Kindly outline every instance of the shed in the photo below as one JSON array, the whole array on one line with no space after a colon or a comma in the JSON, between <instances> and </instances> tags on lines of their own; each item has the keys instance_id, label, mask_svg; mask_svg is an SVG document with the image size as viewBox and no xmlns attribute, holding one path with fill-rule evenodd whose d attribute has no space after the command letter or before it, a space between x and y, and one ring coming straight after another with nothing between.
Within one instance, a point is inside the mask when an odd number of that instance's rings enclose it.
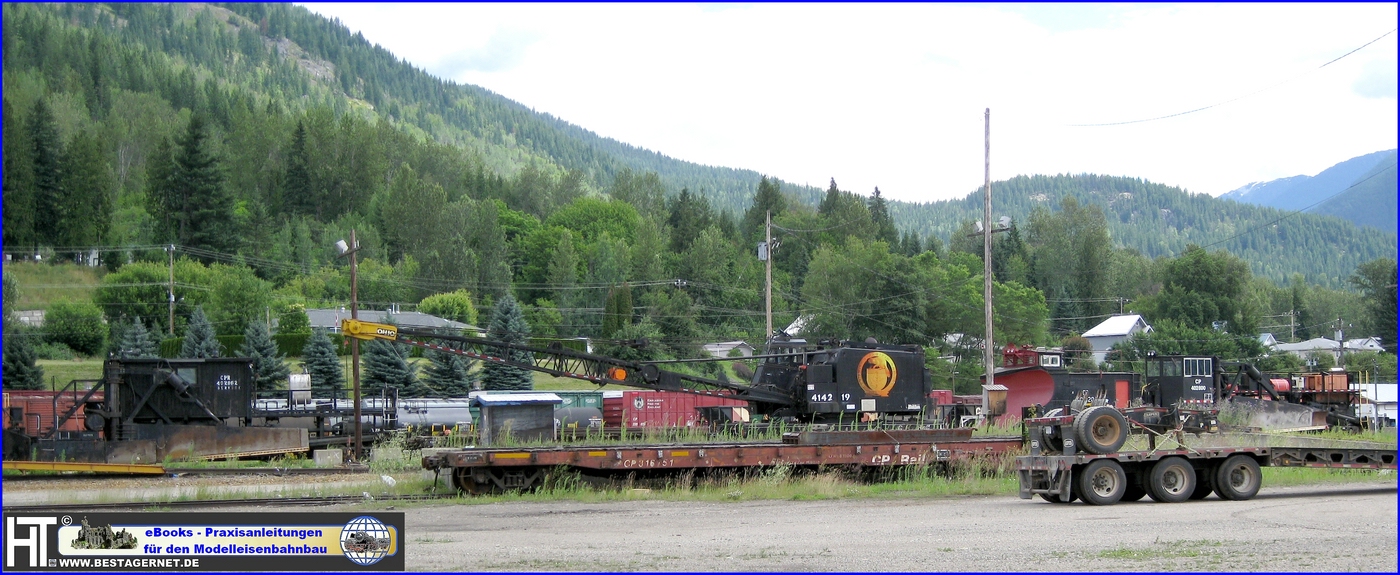
<instances>
[{"instance_id":1,"label":"shed","mask_svg":"<svg viewBox=\"0 0 1400 575\"><path fill-rule=\"evenodd\" d=\"M1081 335L1093 345L1093 361L1100 363L1105 361L1107 353L1113 345L1126 340L1136 333L1147 333L1152 331L1151 326L1147 324L1143 317L1137 314L1129 314L1110 317Z\"/></svg>"},{"instance_id":2,"label":"shed","mask_svg":"<svg viewBox=\"0 0 1400 575\"><path fill-rule=\"evenodd\" d=\"M474 396L470 402L480 410L481 420L479 424L480 445L487 446L499 444L507 438L522 441L553 439L555 430L554 409L564 401L555 393L487 393Z\"/></svg>"}]
</instances>

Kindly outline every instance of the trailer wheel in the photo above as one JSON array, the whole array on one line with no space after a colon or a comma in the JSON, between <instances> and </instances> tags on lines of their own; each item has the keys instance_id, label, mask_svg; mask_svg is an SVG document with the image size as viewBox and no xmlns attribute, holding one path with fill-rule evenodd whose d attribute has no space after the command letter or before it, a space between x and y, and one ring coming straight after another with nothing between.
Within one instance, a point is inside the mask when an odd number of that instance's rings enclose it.
<instances>
[{"instance_id":1,"label":"trailer wheel","mask_svg":"<svg viewBox=\"0 0 1400 575\"><path fill-rule=\"evenodd\" d=\"M1116 503L1124 496L1128 480L1122 467L1117 461L1110 459L1097 459L1084 466L1076 480L1075 485L1082 500L1088 505L1111 505Z\"/></svg>"},{"instance_id":2,"label":"trailer wheel","mask_svg":"<svg viewBox=\"0 0 1400 575\"><path fill-rule=\"evenodd\" d=\"M1127 437L1127 421L1118 410L1110 406L1096 406L1082 412L1076 417L1073 427L1076 440L1081 448L1090 453L1099 454L1106 454L1115 452L1123 445Z\"/></svg>"},{"instance_id":3,"label":"trailer wheel","mask_svg":"<svg viewBox=\"0 0 1400 575\"><path fill-rule=\"evenodd\" d=\"M1078 494L1073 492L1073 488L1069 500L1062 500L1058 494L1046 494L1044 493L1038 494L1042 500L1052 503L1069 503L1078 499Z\"/></svg>"},{"instance_id":4,"label":"trailer wheel","mask_svg":"<svg viewBox=\"0 0 1400 575\"><path fill-rule=\"evenodd\" d=\"M1044 426L1040 428L1040 439L1043 451L1047 453L1058 453L1063 452L1063 438L1058 425L1054 426ZM1064 408L1056 408L1045 413L1044 417L1055 417L1059 416L1064 412Z\"/></svg>"},{"instance_id":5,"label":"trailer wheel","mask_svg":"<svg viewBox=\"0 0 1400 575\"><path fill-rule=\"evenodd\" d=\"M1261 487L1262 479L1260 468L1257 462L1252 457L1245 455L1234 455L1229 458L1215 471L1214 491L1223 499L1240 501L1249 499L1256 495Z\"/></svg>"},{"instance_id":6,"label":"trailer wheel","mask_svg":"<svg viewBox=\"0 0 1400 575\"><path fill-rule=\"evenodd\" d=\"M1214 489L1215 482L1214 477L1216 468L1203 468L1196 471L1196 485L1189 499L1192 500L1200 500L1204 499L1210 495Z\"/></svg>"},{"instance_id":7,"label":"trailer wheel","mask_svg":"<svg viewBox=\"0 0 1400 575\"><path fill-rule=\"evenodd\" d=\"M1195 488L1196 473L1189 461L1181 457L1168 457L1161 460L1152 468L1149 484L1149 494L1154 501L1172 503L1184 502L1189 499Z\"/></svg>"},{"instance_id":8,"label":"trailer wheel","mask_svg":"<svg viewBox=\"0 0 1400 575\"><path fill-rule=\"evenodd\" d=\"M1143 474L1135 465L1133 471L1125 470L1127 479L1123 496L1119 502L1133 502L1138 501L1147 495L1147 490L1144 486L1143 479Z\"/></svg>"}]
</instances>

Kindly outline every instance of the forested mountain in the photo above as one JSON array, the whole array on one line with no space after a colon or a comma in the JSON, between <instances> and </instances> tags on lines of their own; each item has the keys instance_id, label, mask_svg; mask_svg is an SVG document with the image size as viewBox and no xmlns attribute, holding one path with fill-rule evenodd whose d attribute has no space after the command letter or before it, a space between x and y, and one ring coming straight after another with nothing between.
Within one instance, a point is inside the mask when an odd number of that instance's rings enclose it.
<instances>
[{"instance_id":1,"label":"forested mountain","mask_svg":"<svg viewBox=\"0 0 1400 575\"><path fill-rule=\"evenodd\" d=\"M915 205L841 189L835 180L820 194L741 170L698 166L608 140L472 86L443 83L331 22L286 4L6 4L4 9L4 247L8 254L90 263L93 251L110 272L75 313L101 314L86 324L118 328L168 316L168 275L175 278L175 332L206 313L218 335L236 335L270 315L304 316L303 308L341 306L349 301L348 263L333 246L354 231L359 241L359 303L382 310L414 305L440 293L485 311L510 296L519 300L532 337L592 337L604 353L636 359L695 356L701 343L742 338L764 341L763 268L754 251L770 211L778 238L773 258L774 325L810 315L809 335L912 343L938 348L930 366L946 384L975 391L976 340L948 335L982 333L981 246L968 236L981 211L980 190L961 200ZM1257 331L1296 313L1301 334L1339 318L1370 328L1394 324L1394 315L1364 313L1362 295L1335 290L1355 283L1375 302L1394 290L1394 234L1363 231L1343 220L1232 203L1130 178L1084 175L1019 177L993 184L998 214L1017 218L994 245L995 343L1056 344L1121 310L1148 312L1171 343L1210 342L1191 348L1238 359L1258 356ZM9 326L4 341L64 343L62 333L21 333ZM85 354L102 347L102 334L81 340ZM623 345L642 338L655 344L640 351ZM44 288L6 283L6 303L13 290Z\"/></svg>"},{"instance_id":2,"label":"forested mountain","mask_svg":"<svg viewBox=\"0 0 1400 575\"><path fill-rule=\"evenodd\" d=\"M1388 152L1388 159L1380 163L1369 172L1363 175L1347 189L1316 207L1309 210L1310 213L1332 215L1344 218L1359 224L1395 233L1397 229L1397 182L1396 150Z\"/></svg>"},{"instance_id":3,"label":"forested mountain","mask_svg":"<svg viewBox=\"0 0 1400 575\"><path fill-rule=\"evenodd\" d=\"M1283 284L1294 274L1302 274L1309 282L1340 288L1358 264L1381 257L1395 257L1396 235L1359 227L1341 218L1308 214L1223 200L1133 178L1090 175L1020 176L993 184L994 218L1006 214L1021 222L1037 207L1052 209L1068 196L1083 204L1100 206L1108 216L1109 231L1115 243L1151 257L1179 255L1190 244L1226 250L1249 262L1254 273ZM914 206L892 202L891 209L898 223L956 240L960 223L983 219L983 198L980 190L962 199ZM1394 203L1394 188L1392 184L1390 204Z\"/></svg>"},{"instance_id":4,"label":"forested mountain","mask_svg":"<svg viewBox=\"0 0 1400 575\"><path fill-rule=\"evenodd\" d=\"M1389 150L1364 155L1341 162L1312 177L1301 175L1264 182L1252 183L1220 196L1224 199L1287 210L1306 210L1311 213L1338 216L1356 223L1392 232L1396 232L1396 150Z\"/></svg>"}]
</instances>

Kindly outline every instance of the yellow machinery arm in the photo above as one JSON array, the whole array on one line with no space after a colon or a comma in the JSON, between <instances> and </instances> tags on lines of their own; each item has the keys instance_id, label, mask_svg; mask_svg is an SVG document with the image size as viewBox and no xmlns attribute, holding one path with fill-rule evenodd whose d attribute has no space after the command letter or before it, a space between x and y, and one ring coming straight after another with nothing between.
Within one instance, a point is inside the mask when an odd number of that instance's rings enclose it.
<instances>
[{"instance_id":1,"label":"yellow machinery arm","mask_svg":"<svg viewBox=\"0 0 1400 575\"><path fill-rule=\"evenodd\" d=\"M343 335L354 338L364 340L382 339L396 342L398 338L398 329L395 325L369 322L352 319L343 319L341 327Z\"/></svg>"}]
</instances>

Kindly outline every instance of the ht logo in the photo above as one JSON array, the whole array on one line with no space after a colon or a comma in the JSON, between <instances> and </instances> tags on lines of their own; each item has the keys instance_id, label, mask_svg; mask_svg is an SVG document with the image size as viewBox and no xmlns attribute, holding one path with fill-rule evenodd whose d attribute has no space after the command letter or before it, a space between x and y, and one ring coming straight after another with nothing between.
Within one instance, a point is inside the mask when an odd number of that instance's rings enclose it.
<instances>
[{"instance_id":1,"label":"ht logo","mask_svg":"<svg viewBox=\"0 0 1400 575\"><path fill-rule=\"evenodd\" d=\"M16 548L28 547L29 567L39 567L48 566L47 549L47 542L48 526L56 526L58 521L56 517L6 517L6 567L15 567ZM24 537L16 532L17 526L24 530Z\"/></svg>"}]
</instances>

